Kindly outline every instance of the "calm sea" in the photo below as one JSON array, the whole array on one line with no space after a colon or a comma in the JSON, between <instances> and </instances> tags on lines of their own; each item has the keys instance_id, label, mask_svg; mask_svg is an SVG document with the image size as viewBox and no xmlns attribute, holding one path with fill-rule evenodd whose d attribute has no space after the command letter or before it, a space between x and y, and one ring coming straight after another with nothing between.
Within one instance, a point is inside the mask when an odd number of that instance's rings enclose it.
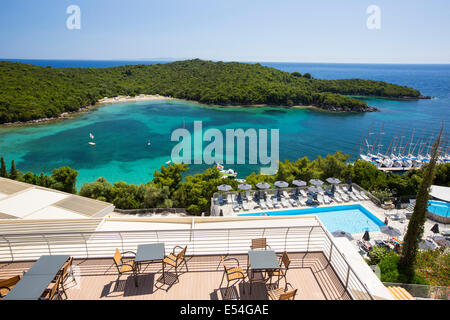
<instances>
[{"instance_id":1,"label":"calm sea","mask_svg":"<svg viewBox=\"0 0 450 320\"><path fill-rule=\"evenodd\" d=\"M158 101L118 104L102 107L74 119L51 124L13 128L0 128L0 152L9 162L14 158L20 170L49 173L53 168L67 165L79 170L78 186L102 176L113 182L122 180L131 183L141 183L150 181L154 170L159 169L170 157L172 147L177 143L169 141L173 129L185 127L193 132L193 121L202 120L204 129L219 128L224 134L226 129L246 128L280 129L280 159L294 160L305 155L311 158L341 150L352 155L352 160L358 156L362 136L371 131L367 143L372 144L377 141L373 151L384 151L391 143L417 151L426 137L436 134L444 121L447 138L450 131L450 65L340 64L310 63L262 63L267 66L290 72L311 73L313 77L326 79L359 78L386 81L419 89L422 94L432 96L432 100L398 101L372 98L366 99L367 103L380 109L378 113L350 114L336 114L308 109L282 110L271 108L246 108L234 109L212 108L182 101ZM165 62L147 61L90 61L44 60L15 60L41 66L64 67L106 67L130 64L152 64ZM258 165L225 165L238 171L240 178L260 169ZM207 165L190 165L190 173L201 172ZM94 134L96 146L91 148L88 144L90 133Z\"/></svg>"}]
</instances>

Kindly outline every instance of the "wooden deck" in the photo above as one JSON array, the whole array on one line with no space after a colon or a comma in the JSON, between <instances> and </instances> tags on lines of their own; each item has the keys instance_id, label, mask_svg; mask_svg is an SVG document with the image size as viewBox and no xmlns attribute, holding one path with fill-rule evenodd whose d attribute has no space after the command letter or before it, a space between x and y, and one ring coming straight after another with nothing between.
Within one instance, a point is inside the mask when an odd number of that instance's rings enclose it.
<instances>
[{"instance_id":1,"label":"wooden deck","mask_svg":"<svg viewBox=\"0 0 450 320\"><path fill-rule=\"evenodd\" d=\"M177 283L172 269L166 270L166 284L162 282L161 264L157 263L141 267L143 268L137 279L139 287L135 287L133 275L124 275L117 281L117 271L111 259L98 259L78 260L74 261L74 267L77 284L69 279L65 284L69 300L80 300L135 299L182 300L237 299L246 300L250 299L261 300L267 300L266 285L262 282L254 282L250 293L250 285L247 280L232 287L226 292L225 288L227 283L226 278L221 285L223 270L219 256L190 256L187 263L189 271L183 266ZM292 261L287 276L287 280L293 287L298 289L296 299L305 300L346 300L351 299L333 270L322 253L289 253ZM19 274L28 269L34 262L19 262L21 263L0 264L0 279ZM247 265L247 255L236 255L231 256L238 259L241 267L245 270ZM280 286L284 286L285 282L281 279Z\"/></svg>"}]
</instances>

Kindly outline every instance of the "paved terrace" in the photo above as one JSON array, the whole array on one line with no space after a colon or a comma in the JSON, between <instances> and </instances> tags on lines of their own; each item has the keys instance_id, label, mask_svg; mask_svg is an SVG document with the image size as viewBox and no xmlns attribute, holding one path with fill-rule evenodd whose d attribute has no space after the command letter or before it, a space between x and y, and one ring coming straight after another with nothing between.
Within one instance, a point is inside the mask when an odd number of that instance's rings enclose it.
<instances>
[{"instance_id":1,"label":"paved terrace","mask_svg":"<svg viewBox=\"0 0 450 320\"><path fill-rule=\"evenodd\" d=\"M289 283L299 290L297 299L389 299L390 295L385 293L386 289L374 274L369 272L361 279L360 266L367 267L361 257L355 253L361 263L357 264L346 258L350 256L349 252L341 253L341 248L316 216L289 217L230 217L164 218L159 219L151 218L107 219L103 224L104 229L95 231L36 234L9 234L0 239L0 278L20 274L28 269L42 254L67 254L74 257L75 273L78 279L78 285L69 282L68 299L226 299L236 296L242 299L267 299L266 290L262 283L254 284L252 296L247 289L244 294L242 284L234 287L233 294L223 295L226 281L220 286L223 270L220 261L220 255L237 257L243 270L247 269L247 254L253 238L265 237L270 247L279 254L286 250L293 260L287 277ZM117 281L117 272L112 260L115 249L136 251L137 244L164 242L166 255L176 246L188 246L187 252L189 273L183 267L179 282L173 283L173 270L167 270L168 282L163 289L155 290L155 284L161 276L161 264L156 263L145 269L138 277L139 287L134 287L133 276L125 275ZM123 230L111 230L115 222ZM243 285L248 288L248 280Z\"/></svg>"}]
</instances>

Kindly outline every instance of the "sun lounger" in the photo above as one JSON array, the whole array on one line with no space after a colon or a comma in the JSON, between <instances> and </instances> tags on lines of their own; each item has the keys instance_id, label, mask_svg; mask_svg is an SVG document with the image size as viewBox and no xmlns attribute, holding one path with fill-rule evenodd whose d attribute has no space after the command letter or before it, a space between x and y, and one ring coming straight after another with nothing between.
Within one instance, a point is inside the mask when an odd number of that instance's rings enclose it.
<instances>
[{"instance_id":1,"label":"sun lounger","mask_svg":"<svg viewBox=\"0 0 450 320\"><path fill-rule=\"evenodd\" d=\"M340 203L344 202L343 201L339 195L338 193L335 193L333 198L336 202Z\"/></svg>"},{"instance_id":2,"label":"sun lounger","mask_svg":"<svg viewBox=\"0 0 450 320\"><path fill-rule=\"evenodd\" d=\"M301 188L300 193L304 198L307 198L308 197L307 194L303 188L302 190Z\"/></svg>"},{"instance_id":3,"label":"sun lounger","mask_svg":"<svg viewBox=\"0 0 450 320\"><path fill-rule=\"evenodd\" d=\"M242 205L244 211L249 211L248 203L247 202L243 202Z\"/></svg>"},{"instance_id":4,"label":"sun lounger","mask_svg":"<svg viewBox=\"0 0 450 320\"><path fill-rule=\"evenodd\" d=\"M369 200L370 198L366 195L364 191L360 191L360 195L365 199L363 200Z\"/></svg>"},{"instance_id":5,"label":"sun lounger","mask_svg":"<svg viewBox=\"0 0 450 320\"><path fill-rule=\"evenodd\" d=\"M349 195L343 194L341 194L341 197L344 202L349 202L350 200L351 199L347 196Z\"/></svg>"},{"instance_id":6,"label":"sun lounger","mask_svg":"<svg viewBox=\"0 0 450 320\"><path fill-rule=\"evenodd\" d=\"M298 205L297 201L293 200L295 199L289 198L289 201L293 207L297 207Z\"/></svg>"},{"instance_id":7,"label":"sun lounger","mask_svg":"<svg viewBox=\"0 0 450 320\"><path fill-rule=\"evenodd\" d=\"M324 204L324 200L322 196L323 195L318 194L317 196L317 200L319 203L320 204Z\"/></svg>"},{"instance_id":8,"label":"sun lounger","mask_svg":"<svg viewBox=\"0 0 450 320\"><path fill-rule=\"evenodd\" d=\"M240 209L238 205L233 205L233 210L234 212L238 212Z\"/></svg>"},{"instance_id":9,"label":"sun lounger","mask_svg":"<svg viewBox=\"0 0 450 320\"><path fill-rule=\"evenodd\" d=\"M280 206L277 199L275 198L273 198L273 204L275 208L280 208Z\"/></svg>"},{"instance_id":10,"label":"sun lounger","mask_svg":"<svg viewBox=\"0 0 450 320\"><path fill-rule=\"evenodd\" d=\"M281 198L281 205L285 208L287 208L289 205L286 200L285 198Z\"/></svg>"},{"instance_id":11,"label":"sun lounger","mask_svg":"<svg viewBox=\"0 0 450 320\"><path fill-rule=\"evenodd\" d=\"M227 203L229 203L227 204L232 203L232 195L230 194L228 194L227 199Z\"/></svg>"},{"instance_id":12,"label":"sun lounger","mask_svg":"<svg viewBox=\"0 0 450 320\"><path fill-rule=\"evenodd\" d=\"M298 205L303 206L307 205L306 204L305 200L303 199L305 198L300 197L296 200L298 204Z\"/></svg>"},{"instance_id":13,"label":"sun lounger","mask_svg":"<svg viewBox=\"0 0 450 320\"><path fill-rule=\"evenodd\" d=\"M352 191L350 194L349 192L349 196L352 200L357 201L358 201L358 199L353 193Z\"/></svg>"},{"instance_id":14,"label":"sun lounger","mask_svg":"<svg viewBox=\"0 0 450 320\"><path fill-rule=\"evenodd\" d=\"M270 199L266 199L266 201L265 201L267 206L269 209L273 209L274 207L273 203L272 202Z\"/></svg>"},{"instance_id":15,"label":"sun lounger","mask_svg":"<svg viewBox=\"0 0 450 320\"><path fill-rule=\"evenodd\" d=\"M358 199L363 201L364 200L366 199L361 195L361 193L356 190L353 191L353 192Z\"/></svg>"},{"instance_id":16,"label":"sun lounger","mask_svg":"<svg viewBox=\"0 0 450 320\"><path fill-rule=\"evenodd\" d=\"M252 198L251 192L247 191L245 197L247 201L250 201Z\"/></svg>"},{"instance_id":17,"label":"sun lounger","mask_svg":"<svg viewBox=\"0 0 450 320\"><path fill-rule=\"evenodd\" d=\"M284 190L282 193L283 197L287 199L291 198L290 197L288 193L286 193L288 192Z\"/></svg>"},{"instance_id":18,"label":"sun lounger","mask_svg":"<svg viewBox=\"0 0 450 320\"><path fill-rule=\"evenodd\" d=\"M259 202L260 208L263 209L267 209L267 207L264 200L262 198Z\"/></svg>"},{"instance_id":19,"label":"sun lounger","mask_svg":"<svg viewBox=\"0 0 450 320\"><path fill-rule=\"evenodd\" d=\"M331 199L328 195L327 195L323 196L323 197L325 204L330 204L332 202Z\"/></svg>"}]
</instances>

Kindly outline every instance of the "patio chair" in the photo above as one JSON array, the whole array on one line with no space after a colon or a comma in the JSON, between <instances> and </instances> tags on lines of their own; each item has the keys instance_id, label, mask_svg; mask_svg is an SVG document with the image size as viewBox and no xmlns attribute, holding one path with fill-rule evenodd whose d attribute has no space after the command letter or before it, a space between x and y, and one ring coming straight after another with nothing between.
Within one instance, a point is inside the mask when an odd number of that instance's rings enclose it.
<instances>
[{"instance_id":1,"label":"patio chair","mask_svg":"<svg viewBox=\"0 0 450 320\"><path fill-rule=\"evenodd\" d=\"M291 284L287 283L285 287L286 288L269 289L267 292L270 299L275 300L294 300L295 296L297 292L297 289L294 289ZM291 289L292 290L288 290L288 285Z\"/></svg>"},{"instance_id":2,"label":"patio chair","mask_svg":"<svg viewBox=\"0 0 450 320\"><path fill-rule=\"evenodd\" d=\"M281 269L274 270L270 270L269 269L268 274L272 281L272 277L278 277L277 281L278 287L279 285L279 281L283 278L284 278L286 283L286 275L290 265L291 261L287 252L285 251L280 258L280 265Z\"/></svg>"},{"instance_id":3,"label":"patio chair","mask_svg":"<svg viewBox=\"0 0 450 320\"><path fill-rule=\"evenodd\" d=\"M135 256L136 255L135 253L131 251L127 251L122 253L117 248L116 250L113 259L114 263L116 266L118 273L117 281L119 280L122 275L128 273L133 273L135 276L137 273L137 266L134 260L135 259L130 259L124 260L123 255L126 254L131 254Z\"/></svg>"},{"instance_id":4,"label":"patio chair","mask_svg":"<svg viewBox=\"0 0 450 320\"><path fill-rule=\"evenodd\" d=\"M61 282L60 284L64 294L67 298L67 295L65 291L64 284L67 279L67 278L71 277L73 282L77 283L73 273L72 265L73 263L73 257L70 257L68 261L64 264L57 277L51 282L54 283L55 283L57 279L58 276L61 276L62 277Z\"/></svg>"},{"instance_id":5,"label":"patio chair","mask_svg":"<svg viewBox=\"0 0 450 320\"><path fill-rule=\"evenodd\" d=\"M12 289L16 284L20 281L21 277L20 275L17 275L6 279L0 280L0 300L2 300Z\"/></svg>"},{"instance_id":6,"label":"patio chair","mask_svg":"<svg viewBox=\"0 0 450 320\"><path fill-rule=\"evenodd\" d=\"M56 277L56 281L49 286L40 297L40 300L61 300L62 296L63 292L67 300L67 296L64 290L60 290L60 289L62 282L62 278L63 280L62 274L60 274Z\"/></svg>"},{"instance_id":7,"label":"patio chair","mask_svg":"<svg viewBox=\"0 0 450 320\"><path fill-rule=\"evenodd\" d=\"M258 249L262 249L266 250L267 248L271 249L269 245L267 243L267 239L265 238L254 238L256 239L252 239L252 243L251 248L253 250Z\"/></svg>"},{"instance_id":8,"label":"patio chair","mask_svg":"<svg viewBox=\"0 0 450 320\"><path fill-rule=\"evenodd\" d=\"M234 258L225 258L221 255L221 262L224 268L224 271L222 279L219 288L221 288L224 279L226 274L227 283L226 292L227 292L230 287L230 283L234 281L233 286L239 282L240 281L244 281L246 277L244 270L240 267L238 259ZM232 260L236 262L238 266L234 267L229 267L226 262ZM245 286L243 286L243 291L245 294Z\"/></svg>"},{"instance_id":9,"label":"patio chair","mask_svg":"<svg viewBox=\"0 0 450 320\"><path fill-rule=\"evenodd\" d=\"M178 279L178 268L184 263L187 272L189 271L186 260L185 255L187 249L187 245L183 248L179 246L175 246L173 250L169 255L164 258L163 262L175 268L175 270L177 281ZM183 249L177 254L175 253L177 249Z\"/></svg>"}]
</instances>

